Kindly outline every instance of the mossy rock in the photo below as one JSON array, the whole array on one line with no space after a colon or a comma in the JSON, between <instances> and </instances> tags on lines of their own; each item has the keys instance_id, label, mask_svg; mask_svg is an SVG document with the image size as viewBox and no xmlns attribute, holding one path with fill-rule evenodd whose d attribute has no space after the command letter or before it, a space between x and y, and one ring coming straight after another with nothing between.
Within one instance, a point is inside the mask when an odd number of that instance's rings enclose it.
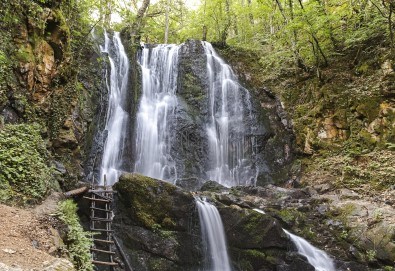
<instances>
[{"instance_id":1,"label":"mossy rock","mask_svg":"<svg viewBox=\"0 0 395 271\"><path fill-rule=\"evenodd\" d=\"M181 189L169 183L141 175L128 173L122 175L114 187L118 191L119 197L124 206L131 211L134 219L141 225L152 230L158 229L167 230L181 230L187 228L186 214L194 207L194 199L192 194L185 192Z\"/></svg>"},{"instance_id":2,"label":"mossy rock","mask_svg":"<svg viewBox=\"0 0 395 271\"><path fill-rule=\"evenodd\" d=\"M235 261L235 265L237 265L240 269L241 270L249 271L260 270L267 270L265 269L261 269L266 267L269 268L269 267L274 268L275 266L272 261L273 260L269 255L269 257L263 252L259 250L255 249L249 249L245 250L239 249L232 249L231 251L232 257Z\"/></svg>"},{"instance_id":3,"label":"mossy rock","mask_svg":"<svg viewBox=\"0 0 395 271\"><path fill-rule=\"evenodd\" d=\"M257 249L274 248L285 249L287 246L289 241L282 229L279 222L270 216L265 214L262 214L252 210L241 209L234 206L224 207L219 209L226 233L227 233L228 242L231 247L236 247L242 249Z\"/></svg>"}]
</instances>

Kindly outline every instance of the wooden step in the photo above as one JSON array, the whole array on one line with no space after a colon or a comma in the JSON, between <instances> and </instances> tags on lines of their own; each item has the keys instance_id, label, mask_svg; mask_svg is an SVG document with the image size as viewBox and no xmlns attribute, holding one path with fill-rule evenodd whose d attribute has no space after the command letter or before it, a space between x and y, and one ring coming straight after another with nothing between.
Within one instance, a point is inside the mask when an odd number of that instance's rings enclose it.
<instances>
[{"instance_id":1,"label":"wooden step","mask_svg":"<svg viewBox=\"0 0 395 271\"><path fill-rule=\"evenodd\" d=\"M95 217L91 217L89 218L93 221L106 222L110 222L114 221L112 219L102 218Z\"/></svg>"},{"instance_id":2,"label":"wooden step","mask_svg":"<svg viewBox=\"0 0 395 271\"><path fill-rule=\"evenodd\" d=\"M101 229L90 228L91 231L95 231L106 232L113 232L113 230Z\"/></svg>"},{"instance_id":3,"label":"wooden step","mask_svg":"<svg viewBox=\"0 0 395 271\"><path fill-rule=\"evenodd\" d=\"M105 195L101 195L97 193L91 193L94 194L96 196L102 198L100 199L105 199L111 201L112 201L112 198L104 196ZM96 197L95 199L97 199Z\"/></svg>"},{"instance_id":4,"label":"wooden step","mask_svg":"<svg viewBox=\"0 0 395 271\"><path fill-rule=\"evenodd\" d=\"M110 193L117 193L116 191L112 190L103 190L91 189L89 190L88 191L88 192L95 193L103 193L101 192Z\"/></svg>"},{"instance_id":5,"label":"wooden step","mask_svg":"<svg viewBox=\"0 0 395 271\"><path fill-rule=\"evenodd\" d=\"M89 208L95 210L99 211L108 212L112 212L112 211L108 209L104 209L95 207L91 207Z\"/></svg>"},{"instance_id":6,"label":"wooden step","mask_svg":"<svg viewBox=\"0 0 395 271\"><path fill-rule=\"evenodd\" d=\"M84 196L83 198L86 199L93 201L103 202L107 202L108 203L112 201L113 200L101 199L92 198Z\"/></svg>"},{"instance_id":7,"label":"wooden step","mask_svg":"<svg viewBox=\"0 0 395 271\"><path fill-rule=\"evenodd\" d=\"M102 242L100 243L114 244L114 241L105 240L101 239L93 239L94 242L100 242L98 243Z\"/></svg>"},{"instance_id":8,"label":"wooden step","mask_svg":"<svg viewBox=\"0 0 395 271\"><path fill-rule=\"evenodd\" d=\"M115 255L115 252L111 251L102 250L100 249L92 248L89 250L96 252L102 253Z\"/></svg>"},{"instance_id":9,"label":"wooden step","mask_svg":"<svg viewBox=\"0 0 395 271\"><path fill-rule=\"evenodd\" d=\"M118 266L118 263L114 262L106 262L93 260L92 263L97 265L101 265L114 266Z\"/></svg>"}]
</instances>

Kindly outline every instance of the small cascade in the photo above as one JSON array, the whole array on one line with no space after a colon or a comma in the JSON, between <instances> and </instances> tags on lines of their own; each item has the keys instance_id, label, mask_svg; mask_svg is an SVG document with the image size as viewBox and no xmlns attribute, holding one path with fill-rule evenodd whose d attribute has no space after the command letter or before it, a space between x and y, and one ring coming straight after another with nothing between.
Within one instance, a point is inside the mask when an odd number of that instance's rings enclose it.
<instances>
[{"instance_id":1,"label":"small cascade","mask_svg":"<svg viewBox=\"0 0 395 271\"><path fill-rule=\"evenodd\" d=\"M314 267L316 271L336 271L333 260L323 251L315 247L308 242L304 239L289 232L284 229L284 231L290 238L296 246L298 250L298 253L306 257L309 263Z\"/></svg>"},{"instance_id":2,"label":"small cascade","mask_svg":"<svg viewBox=\"0 0 395 271\"><path fill-rule=\"evenodd\" d=\"M199 215L203 241L205 253L205 262L206 260L204 271L228 271L232 270L230 266L229 256L227 252L226 239L222 222L221 218L217 209L215 206L203 200L196 199L196 203L198 208Z\"/></svg>"},{"instance_id":3,"label":"small cascade","mask_svg":"<svg viewBox=\"0 0 395 271\"><path fill-rule=\"evenodd\" d=\"M210 43L204 41L203 44L207 58L207 70L209 82L209 119L207 127L207 132L209 143L209 159L212 166L208 173L209 179L217 182L228 187L238 185L255 185L258 172L251 158L253 154L254 138L246 138L246 130L252 128L245 125L247 119L252 119L250 97L248 91L239 84L230 66L225 63L217 54Z\"/></svg>"},{"instance_id":4,"label":"small cascade","mask_svg":"<svg viewBox=\"0 0 395 271\"><path fill-rule=\"evenodd\" d=\"M100 173L101 183L103 185L105 175L110 185L117 181L120 174L122 161L122 153L127 134L126 128L128 124L128 114L124 108L126 108L125 104L127 91L128 81L129 61L125 52L124 46L122 44L119 32L115 32L111 40L107 32L105 32L105 45L100 47L103 54L108 55L110 66L110 73L108 77L108 70L107 69L106 84L109 96L105 130L107 134L106 140L104 145L104 149Z\"/></svg>"},{"instance_id":5,"label":"small cascade","mask_svg":"<svg viewBox=\"0 0 395 271\"><path fill-rule=\"evenodd\" d=\"M135 171L150 177L170 181L174 181L177 177L175 163L170 153L172 136L171 134L177 99L176 95L178 67L178 54L179 46L173 45L159 45L153 48L144 48L142 54L140 62L142 70L142 86L143 90L137 115L136 135L136 144Z\"/></svg>"}]
</instances>

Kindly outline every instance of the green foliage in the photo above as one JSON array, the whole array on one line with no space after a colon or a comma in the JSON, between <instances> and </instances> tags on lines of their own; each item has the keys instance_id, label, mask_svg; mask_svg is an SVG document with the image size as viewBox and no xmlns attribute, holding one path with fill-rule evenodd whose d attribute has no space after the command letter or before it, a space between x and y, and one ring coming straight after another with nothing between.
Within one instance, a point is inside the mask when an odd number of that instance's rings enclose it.
<instances>
[{"instance_id":1,"label":"green foliage","mask_svg":"<svg viewBox=\"0 0 395 271\"><path fill-rule=\"evenodd\" d=\"M376 255L376 251L374 250L368 250L367 252L366 250L366 255L367 261L372 262L375 260Z\"/></svg>"},{"instance_id":2,"label":"green foliage","mask_svg":"<svg viewBox=\"0 0 395 271\"><path fill-rule=\"evenodd\" d=\"M79 222L79 219L77 213L77 205L71 200L66 200L58 203L58 210L56 215L68 226L67 236L65 242L70 257L76 267L80 271L93 271L93 266L91 260L90 248L92 244L91 234L89 232L85 232Z\"/></svg>"},{"instance_id":3,"label":"green foliage","mask_svg":"<svg viewBox=\"0 0 395 271\"><path fill-rule=\"evenodd\" d=\"M0 184L2 192L0 194L0 201L12 200L21 203L25 203L34 200L40 199L46 194L51 178L51 170L47 165L47 151L43 140L40 135L40 127L36 124L24 124L12 125L5 125L4 129L0 131Z\"/></svg>"},{"instance_id":4,"label":"green foliage","mask_svg":"<svg viewBox=\"0 0 395 271\"><path fill-rule=\"evenodd\" d=\"M9 59L7 57L5 53L5 52L0 49L0 106L4 103L5 103L7 99L6 94L6 80L10 71ZM1 38L0 40L1 42Z\"/></svg>"}]
</instances>

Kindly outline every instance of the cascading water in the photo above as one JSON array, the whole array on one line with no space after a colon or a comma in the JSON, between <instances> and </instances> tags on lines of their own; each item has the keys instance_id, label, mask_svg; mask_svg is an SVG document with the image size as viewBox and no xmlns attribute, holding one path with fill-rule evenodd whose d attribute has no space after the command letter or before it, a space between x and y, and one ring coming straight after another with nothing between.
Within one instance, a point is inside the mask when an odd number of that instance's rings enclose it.
<instances>
[{"instance_id":1,"label":"cascading water","mask_svg":"<svg viewBox=\"0 0 395 271\"><path fill-rule=\"evenodd\" d=\"M223 226L221 218L217 209L215 206L203 200L196 199L198 209L203 240L205 252L205 256L206 262L204 271L231 271L228 253L227 252L226 240Z\"/></svg>"},{"instance_id":2,"label":"cascading water","mask_svg":"<svg viewBox=\"0 0 395 271\"><path fill-rule=\"evenodd\" d=\"M170 154L172 134L171 133L172 121L177 103L177 98L175 94L177 86L178 62L178 54L179 46L173 45L159 45L153 48L143 48L141 59L142 75L142 84L143 90L138 112L137 114L136 145L135 171L154 178L171 181L173 181L177 178L175 163Z\"/></svg>"},{"instance_id":3,"label":"cascading water","mask_svg":"<svg viewBox=\"0 0 395 271\"><path fill-rule=\"evenodd\" d=\"M203 44L207 58L207 70L209 81L209 122L207 126L207 133L209 142L210 162L213 166L208 173L209 179L217 182L228 187L238 185L254 185L256 182L257 171L252 161L251 157L253 154L253 138L249 139L246 138L246 128L244 124L247 117L251 117L251 105L248 90L244 89L238 82L232 70L217 54L210 43L204 41Z\"/></svg>"},{"instance_id":4,"label":"cascading water","mask_svg":"<svg viewBox=\"0 0 395 271\"><path fill-rule=\"evenodd\" d=\"M102 53L107 54L110 65L110 76L108 76L108 69L106 72L106 84L109 95L108 107L107 112L105 129L107 133L106 141L105 141L100 174L101 183L103 184L105 175L108 181L107 183L111 185L117 181L121 170L122 156L127 133L126 134L126 129L128 122L128 114L125 109L126 105L125 105L128 82L129 61L126 54L120 38L120 33L115 32L112 39L110 39L108 33L105 31L105 44L101 48Z\"/></svg>"},{"instance_id":5,"label":"cascading water","mask_svg":"<svg viewBox=\"0 0 395 271\"><path fill-rule=\"evenodd\" d=\"M333 261L325 252L313 246L304 239L289 232L283 229L285 233L289 236L296 246L298 250L298 253L306 257L309 263L314 267L316 271L336 271Z\"/></svg>"}]
</instances>

